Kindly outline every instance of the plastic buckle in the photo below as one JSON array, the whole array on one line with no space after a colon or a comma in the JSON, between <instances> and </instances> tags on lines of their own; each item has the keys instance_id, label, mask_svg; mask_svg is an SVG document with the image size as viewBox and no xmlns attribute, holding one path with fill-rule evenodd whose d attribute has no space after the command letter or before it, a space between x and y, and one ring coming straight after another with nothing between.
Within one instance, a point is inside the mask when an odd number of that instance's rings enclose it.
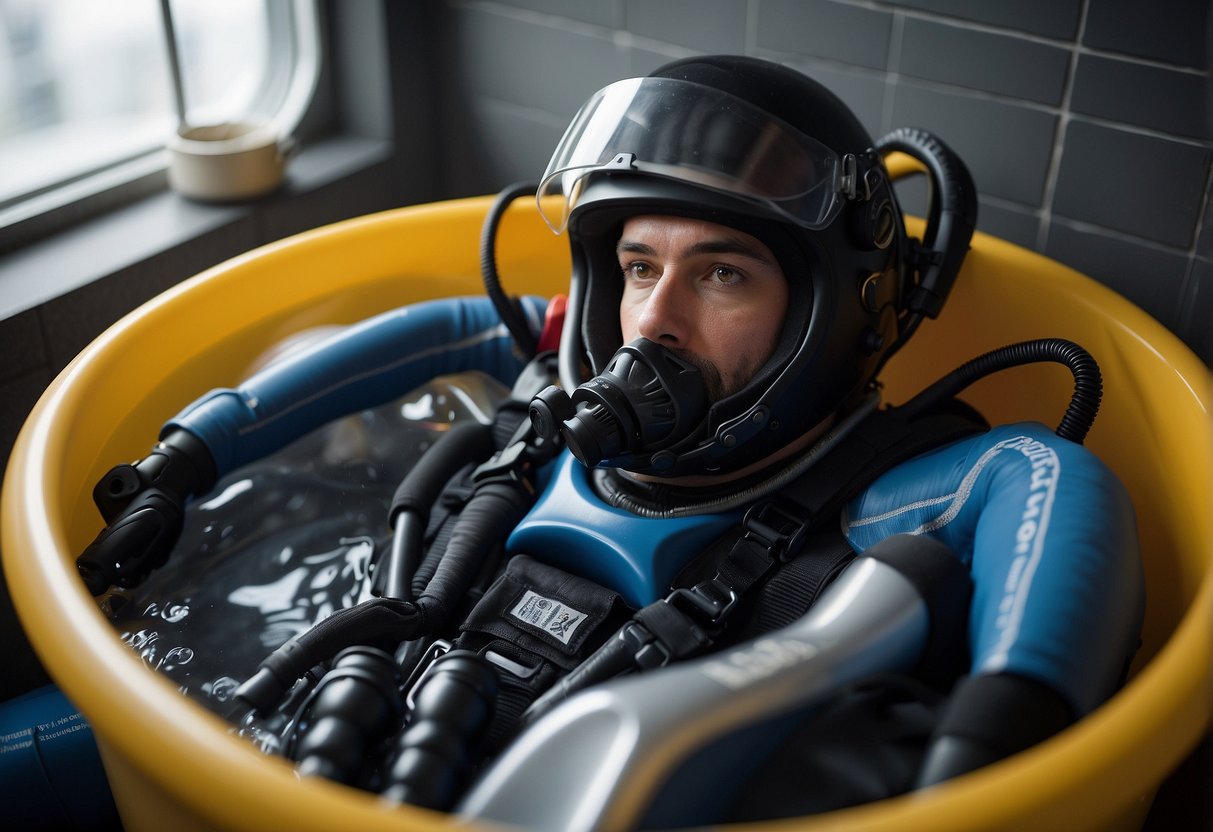
<instances>
[{"instance_id":1,"label":"plastic buckle","mask_svg":"<svg viewBox=\"0 0 1213 832\"><path fill-rule=\"evenodd\" d=\"M677 588L665 599L670 605L693 618L715 626L721 624L738 602L739 596L735 591L717 579L711 579L700 583L691 588Z\"/></svg>"},{"instance_id":2,"label":"plastic buckle","mask_svg":"<svg viewBox=\"0 0 1213 832\"><path fill-rule=\"evenodd\" d=\"M784 500L777 498L754 504L745 514L743 520L744 533L743 539L755 542L767 548L775 559L785 561L795 556L802 547L809 523L794 504L788 503L791 509L783 507Z\"/></svg>"},{"instance_id":3,"label":"plastic buckle","mask_svg":"<svg viewBox=\"0 0 1213 832\"><path fill-rule=\"evenodd\" d=\"M642 670L648 670L668 665L672 659L670 652L644 627L635 622L629 622L621 631L618 637L628 645L636 666Z\"/></svg>"},{"instance_id":4,"label":"plastic buckle","mask_svg":"<svg viewBox=\"0 0 1213 832\"><path fill-rule=\"evenodd\" d=\"M483 463L474 470L471 478L475 488L493 482L526 483L522 473L530 464L527 442L519 440L508 446Z\"/></svg>"}]
</instances>

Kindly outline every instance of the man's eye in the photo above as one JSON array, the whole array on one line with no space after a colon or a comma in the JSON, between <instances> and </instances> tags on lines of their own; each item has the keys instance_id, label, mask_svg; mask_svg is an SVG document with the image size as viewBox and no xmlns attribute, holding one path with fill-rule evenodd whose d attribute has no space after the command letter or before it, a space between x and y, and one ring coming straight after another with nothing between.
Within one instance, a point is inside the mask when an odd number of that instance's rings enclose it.
<instances>
[{"instance_id":1,"label":"man's eye","mask_svg":"<svg viewBox=\"0 0 1213 832\"><path fill-rule=\"evenodd\" d=\"M713 277L716 282L725 285L732 285L740 281L741 277L740 273L729 267L725 266L716 266L713 271Z\"/></svg>"},{"instance_id":2,"label":"man's eye","mask_svg":"<svg viewBox=\"0 0 1213 832\"><path fill-rule=\"evenodd\" d=\"M648 264L641 262L634 262L623 266L623 274L625 278L645 279L651 276L651 270Z\"/></svg>"}]
</instances>

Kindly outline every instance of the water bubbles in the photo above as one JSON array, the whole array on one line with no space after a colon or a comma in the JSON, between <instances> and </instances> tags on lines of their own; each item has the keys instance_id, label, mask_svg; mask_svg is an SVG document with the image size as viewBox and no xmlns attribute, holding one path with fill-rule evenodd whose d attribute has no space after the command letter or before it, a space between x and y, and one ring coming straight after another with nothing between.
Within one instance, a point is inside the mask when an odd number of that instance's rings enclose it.
<instances>
[{"instance_id":1,"label":"water bubbles","mask_svg":"<svg viewBox=\"0 0 1213 832\"><path fill-rule=\"evenodd\" d=\"M183 646L179 646L173 648L166 653L158 668L167 671L171 671L179 667L190 663L194 657L194 652L191 648Z\"/></svg>"},{"instance_id":2,"label":"water bubbles","mask_svg":"<svg viewBox=\"0 0 1213 832\"><path fill-rule=\"evenodd\" d=\"M470 374L437 380L402 399L327 426L280 451L225 475L212 492L187 507L182 534L167 563L137 587L110 592L99 601L124 643L148 665L165 674L187 696L226 719L235 704L236 680L249 678L269 652L335 612L371 597L373 559L389 545L386 518L394 490L412 465L450 425L444 419L478 419L510 395L508 389L483 376ZM257 726L240 729L241 734L267 746L279 742L274 733Z\"/></svg>"},{"instance_id":3,"label":"water bubbles","mask_svg":"<svg viewBox=\"0 0 1213 832\"><path fill-rule=\"evenodd\" d=\"M121 635L122 641L139 655L143 662L154 669L170 672L194 660L194 650L185 646L174 646L161 653L161 632L149 629L142 629L135 632L126 632Z\"/></svg>"}]
</instances>

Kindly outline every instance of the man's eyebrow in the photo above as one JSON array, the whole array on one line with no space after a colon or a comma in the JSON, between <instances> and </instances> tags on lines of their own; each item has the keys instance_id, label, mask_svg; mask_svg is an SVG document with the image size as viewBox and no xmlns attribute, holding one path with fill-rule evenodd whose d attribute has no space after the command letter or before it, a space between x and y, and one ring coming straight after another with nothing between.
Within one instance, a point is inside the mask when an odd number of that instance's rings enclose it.
<instances>
[{"instance_id":1,"label":"man's eyebrow","mask_svg":"<svg viewBox=\"0 0 1213 832\"><path fill-rule=\"evenodd\" d=\"M694 256L706 254L737 254L761 262L774 265L770 257L758 248L742 240L728 237L703 239L693 244L683 252L683 256ZM657 253L653 247L643 242L621 239L615 248L618 254L627 253L642 254L651 256Z\"/></svg>"},{"instance_id":2,"label":"man's eyebrow","mask_svg":"<svg viewBox=\"0 0 1213 832\"><path fill-rule=\"evenodd\" d=\"M772 264L771 258L760 249L743 240L728 237L712 238L699 241L688 248L685 253L688 257L703 254L734 254L743 256L760 262Z\"/></svg>"},{"instance_id":3,"label":"man's eyebrow","mask_svg":"<svg viewBox=\"0 0 1213 832\"><path fill-rule=\"evenodd\" d=\"M652 246L641 242L629 241L625 239L621 239L617 244L616 248L617 254L630 253L649 255L654 255L656 252Z\"/></svg>"}]
</instances>

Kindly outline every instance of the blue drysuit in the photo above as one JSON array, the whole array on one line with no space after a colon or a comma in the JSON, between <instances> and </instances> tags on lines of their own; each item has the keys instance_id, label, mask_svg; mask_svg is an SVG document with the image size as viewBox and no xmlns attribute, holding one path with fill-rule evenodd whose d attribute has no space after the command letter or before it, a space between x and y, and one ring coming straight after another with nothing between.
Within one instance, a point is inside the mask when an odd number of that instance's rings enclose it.
<instances>
[{"instance_id":1,"label":"blue drysuit","mask_svg":"<svg viewBox=\"0 0 1213 832\"><path fill-rule=\"evenodd\" d=\"M896 533L926 534L945 542L970 568L975 587L968 631L973 673L1013 672L1046 683L1063 697L1077 716L1088 712L1113 693L1136 646L1143 610L1143 583L1133 509L1123 485L1095 455L1034 422L1001 426L914 458L878 478L845 508L843 530L856 552ZM480 370L509 385L525 365L491 303L482 297L420 303L352 325L333 338L276 362L235 389L214 390L191 405L164 427L185 429L206 442L220 475L275 450L336 417L380 404L442 374ZM543 552L544 535L514 534L507 545L574 572L568 535L582 535L581 560L585 577L608 584L636 606L660 598L676 568L650 531L661 529L662 541L677 540L687 552L673 561L684 561L736 521L737 513L686 520L646 520L604 505L585 484L585 472L566 452L535 510L567 530ZM627 568L614 571L586 553L586 548L619 546L622 541L648 541L649 552L625 553ZM523 310L537 330L546 302L527 297ZM618 524L606 535L600 527L604 521Z\"/></svg>"}]
</instances>

